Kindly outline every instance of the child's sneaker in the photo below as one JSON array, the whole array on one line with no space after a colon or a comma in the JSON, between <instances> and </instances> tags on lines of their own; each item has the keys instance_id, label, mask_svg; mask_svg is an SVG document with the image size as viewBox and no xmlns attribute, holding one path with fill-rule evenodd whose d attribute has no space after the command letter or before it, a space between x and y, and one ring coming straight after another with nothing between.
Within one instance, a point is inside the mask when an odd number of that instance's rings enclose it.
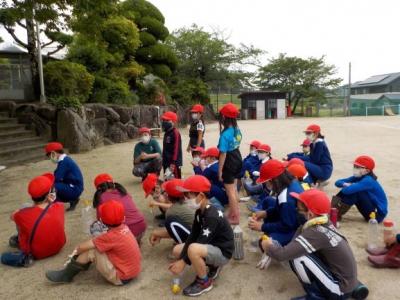
<instances>
[{"instance_id":1,"label":"child's sneaker","mask_svg":"<svg viewBox=\"0 0 400 300\"><path fill-rule=\"evenodd\" d=\"M222 266L214 267L216 266L210 266L209 264L208 269L209 269L208 272L208 277L212 279L213 280L215 280L218 276L222 268Z\"/></svg>"},{"instance_id":2,"label":"child's sneaker","mask_svg":"<svg viewBox=\"0 0 400 300\"><path fill-rule=\"evenodd\" d=\"M183 294L187 296L192 296L192 297L201 295L202 294L209 291L213 288L212 279L210 278L206 281L201 280L200 278L196 277L195 281L190 285L188 286L183 290Z\"/></svg>"}]
</instances>

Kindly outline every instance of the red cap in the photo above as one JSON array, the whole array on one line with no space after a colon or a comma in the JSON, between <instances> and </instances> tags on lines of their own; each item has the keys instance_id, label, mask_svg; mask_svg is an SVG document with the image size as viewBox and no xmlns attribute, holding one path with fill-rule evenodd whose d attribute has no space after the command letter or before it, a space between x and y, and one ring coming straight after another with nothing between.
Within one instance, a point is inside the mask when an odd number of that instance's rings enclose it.
<instances>
[{"instance_id":1,"label":"red cap","mask_svg":"<svg viewBox=\"0 0 400 300\"><path fill-rule=\"evenodd\" d=\"M32 198L39 198L49 193L54 183L54 175L50 173L46 173L44 174L36 177L31 180L28 186L28 192Z\"/></svg>"},{"instance_id":2,"label":"red cap","mask_svg":"<svg viewBox=\"0 0 400 300\"><path fill-rule=\"evenodd\" d=\"M284 173L285 169L285 167L283 163L275 159L270 159L265 163L261 165L260 170L260 175L256 182L259 183L263 183L270 180L275 178Z\"/></svg>"},{"instance_id":3,"label":"red cap","mask_svg":"<svg viewBox=\"0 0 400 300\"><path fill-rule=\"evenodd\" d=\"M297 199L303 203L311 212L317 215L322 215L327 214L330 212L331 206L330 200L327 195L323 192L319 190L315 189L311 189L298 194L300 193L293 193L295 192L290 193L291 196Z\"/></svg>"},{"instance_id":4,"label":"red cap","mask_svg":"<svg viewBox=\"0 0 400 300\"><path fill-rule=\"evenodd\" d=\"M178 117L176 113L171 111L166 111L168 112L163 113L161 117L161 120L167 121L171 121L175 123L178 121Z\"/></svg>"},{"instance_id":5,"label":"red cap","mask_svg":"<svg viewBox=\"0 0 400 300\"><path fill-rule=\"evenodd\" d=\"M250 144L250 146L257 148L262 144L261 142L257 140L253 140Z\"/></svg>"},{"instance_id":6,"label":"red cap","mask_svg":"<svg viewBox=\"0 0 400 300\"><path fill-rule=\"evenodd\" d=\"M271 147L269 145L265 144L261 144L257 149L257 151L270 152L271 152Z\"/></svg>"},{"instance_id":7,"label":"red cap","mask_svg":"<svg viewBox=\"0 0 400 300\"><path fill-rule=\"evenodd\" d=\"M313 124L309 125L306 129L305 132L311 132L316 133L321 131L321 130L320 126L315 124Z\"/></svg>"},{"instance_id":8,"label":"red cap","mask_svg":"<svg viewBox=\"0 0 400 300\"><path fill-rule=\"evenodd\" d=\"M353 164L356 166L357 166L368 169L369 170L373 170L375 167L375 163L373 159L371 157L367 156L360 156L356 158Z\"/></svg>"},{"instance_id":9,"label":"red cap","mask_svg":"<svg viewBox=\"0 0 400 300\"><path fill-rule=\"evenodd\" d=\"M142 187L145 193L145 197L147 198L149 194L153 191L157 183L158 179L158 178L157 174L153 173L149 173L142 183Z\"/></svg>"},{"instance_id":10,"label":"red cap","mask_svg":"<svg viewBox=\"0 0 400 300\"><path fill-rule=\"evenodd\" d=\"M148 133L150 134L151 132L149 128L145 127L141 127L139 130L139 134Z\"/></svg>"},{"instance_id":11,"label":"red cap","mask_svg":"<svg viewBox=\"0 0 400 300\"><path fill-rule=\"evenodd\" d=\"M305 165L304 161L298 158L294 158L290 159L287 163L287 167L288 167L292 165L300 165L305 166Z\"/></svg>"},{"instance_id":12,"label":"red cap","mask_svg":"<svg viewBox=\"0 0 400 300\"><path fill-rule=\"evenodd\" d=\"M97 175L94 180L94 184L96 188L100 185L106 182L113 182L113 179L110 174L104 173Z\"/></svg>"},{"instance_id":13,"label":"red cap","mask_svg":"<svg viewBox=\"0 0 400 300\"><path fill-rule=\"evenodd\" d=\"M212 157L219 158L220 151L219 150L217 147L211 147L207 149L202 156L205 157Z\"/></svg>"},{"instance_id":14,"label":"red cap","mask_svg":"<svg viewBox=\"0 0 400 300\"><path fill-rule=\"evenodd\" d=\"M394 226L394 222L392 220L388 219L384 220L383 223L384 227L390 227Z\"/></svg>"},{"instance_id":15,"label":"red cap","mask_svg":"<svg viewBox=\"0 0 400 300\"><path fill-rule=\"evenodd\" d=\"M302 146L310 146L311 145L311 141L310 141L307 139L305 139L301 145Z\"/></svg>"},{"instance_id":16,"label":"red cap","mask_svg":"<svg viewBox=\"0 0 400 300\"><path fill-rule=\"evenodd\" d=\"M48 154L54 151L58 151L63 149L63 145L61 143L55 142L50 142L52 143L48 143L45 147L45 151L47 155Z\"/></svg>"},{"instance_id":17,"label":"red cap","mask_svg":"<svg viewBox=\"0 0 400 300\"><path fill-rule=\"evenodd\" d=\"M196 104L191 108L191 112L196 113L203 113L204 109L204 107L200 104Z\"/></svg>"},{"instance_id":18,"label":"red cap","mask_svg":"<svg viewBox=\"0 0 400 300\"><path fill-rule=\"evenodd\" d=\"M121 224L124 220L125 216L124 206L119 201L113 200L109 200L99 206L99 216L102 221L105 225L117 225Z\"/></svg>"},{"instance_id":19,"label":"red cap","mask_svg":"<svg viewBox=\"0 0 400 300\"><path fill-rule=\"evenodd\" d=\"M232 103L227 103L219 110L220 114L221 114L226 117L231 118L237 118L239 111L237 107Z\"/></svg>"},{"instance_id":20,"label":"red cap","mask_svg":"<svg viewBox=\"0 0 400 300\"><path fill-rule=\"evenodd\" d=\"M185 180L182 187L177 187L177 189L183 192L199 192L197 193L204 192L209 192L211 188L211 184L209 180L205 177L201 175L192 175Z\"/></svg>"},{"instance_id":21,"label":"red cap","mask_svg":"<svg viewBox=\"0 0 400 300\"><path fill-rule=\"evenodd\" d=\"M292 164L287 167L287 170L290 174L299 179L303 179L307 172L306 167L305 169L304 165L296 164Z\"/></svg>"},{"instance_id":22,"label":"red cap","mask_svg":"<svg viewBox=\"0 0 400 300\"><path fill-rule=\"evenodd\" d=\"M204 148L202 147L197 146L193 148L191 148L191 152L200 152L202 155L204 152Z\"/></svg>"},{"instance_id":23,"label":"red cap","mask_svg":"<svg viewBox=\"0 0 400 300\"><path fill-rule=\"evenodd\" d=\"M169 196L178 198L183 197L183 193L181 191L177 190L177 187L183 187L183 183L185 182L181 179L172 179L167 181L162 184L162 188Z\"/></svg>"}]
</instances>

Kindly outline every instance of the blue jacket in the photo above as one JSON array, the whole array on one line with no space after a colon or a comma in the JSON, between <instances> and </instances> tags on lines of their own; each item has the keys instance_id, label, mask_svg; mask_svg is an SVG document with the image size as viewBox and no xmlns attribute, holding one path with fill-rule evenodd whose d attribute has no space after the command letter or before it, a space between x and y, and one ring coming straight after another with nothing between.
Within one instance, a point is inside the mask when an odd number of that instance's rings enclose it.
<instances>
[{"instance_id":1,"label":"blue jacket","mask_svg":"<svg viewBox=\"0 0 400 300\"><path fill-rule=\"evenodd\" d=\"M297 200L290 195L291 192L299 193L303 192L303 188L297 180L293 180L291 184L284 190L278 195L277 200L276 206L272 208L267 209L267 217L262 227L262 231L269 235L274 232L289 233L295 233L300 224L298 223L297 212ZM276 221L269 222L271 219Z\"/></svg>"},{"instance_id":2,"label":"blue jacket","mask_svg":"<svg viewBox=\"0 0 400 300\"><path fill-rule=\"evenodd\" d=\"M57 167L55 171L54 172L55 179L55 183L58 183L71 184L77 187L83 191L84 188L83 177L79 167L69 156L65 156L64 158L57 163Z\"/></svg>"},{"instance_id":3,"label":"blue jacket","mask_svg":"<svg viewBox=\"0 0 400 300\"><path fill-rule=\"evenodd\" d=\"M361 192L365 192L368 196L370 200L374 203L377 208L378 214L382 216L386 216L388 212L388 203L386 195L383 189L377 180L374 180L370 175L366 175L362 177L358 177L352 176L348 178L341 179L336 181L335 184L337 187L342 188L341 192L345 195L349 195ZM350 186L344 187L343 186L344 183L352 183Z\"/></svg>"},{"instance_id":4,"label":"blue jacket","mask_svg":"<svg viewBox=\"0 0 400 300\"><path fill-rule=\"evenodd\" d=\"M322 168L328 179L331 175L333 170L333 165L331 157L330 152L324 140L320 138L313 142L310 146L310 154L309 156L305 156L297 157L305 161L306 161L316 165Z\"/></svg>"},{"instance_id":5,"label":"blue jacket","mask_svg":"<svg viewBox=\"0 0 400 300\"><path fill-rule=\"evenodd\" d=\"M200 167L194 167L194 171L196 175L202 175L208 179L210 180L211 186L210 195L209 193L210 198L214 197L218 199L222 204L227 204L228 200L225 189L224 190L223 182L219 181L218 174L219 163L217 162L216 162L211 165L207 167L202 171Z\"/></svg>"},{"instance_id":6,"label":"blue jacket","mask_svg":"<svg viewBox=\"0 0 400 300\"><path fill-rule=\"evenodd\" d=\"M243 161L241 175L241 177L244 177L246 171L248 171L250 175L251 178L254 179L252 174L254 170L255 171L259 171L261 164L261 160L259 160L258 156L250 155L250 154L244 158Z\"/></svg>"},{"instance_id":7,"label":"blue jacket","mask_svg":"<svg viewBox=\"0 0 400 300\"><path fill-rule=\"evenodd\" d=\"M287 154L287 159L290 160L293 158L300 158L305 156L309 156L310 155L306 155L302 152L295 152Z\"/></svg>"}]
</instances>

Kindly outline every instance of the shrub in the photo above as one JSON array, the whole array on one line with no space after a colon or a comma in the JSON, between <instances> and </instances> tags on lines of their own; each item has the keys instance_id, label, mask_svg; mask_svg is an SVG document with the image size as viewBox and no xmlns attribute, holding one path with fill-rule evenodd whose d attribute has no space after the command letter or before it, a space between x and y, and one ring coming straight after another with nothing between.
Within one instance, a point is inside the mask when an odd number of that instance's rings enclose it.
<instances>
[{"instance_id":1,"label":"shrub","mask_svg":"<svg viewBox=\"0 0 400 300\"><path fill-rule=\"evenodd\" d=\"M82 104L78 98L74 96L67 97L63 96L57 96L53 97L50 97L48 98L48 102L56 107L61 109L64 108L79 108L81 105Z\"/></svg>"},{"instance_id":2,"label":"shrub","mask_svg":"<svg viewBox=\"0 0 400 300\"><path fill-rule=\"evenodd\" d=\"M90 102L110 103L118 104L131 105L135 104L138 100L137 96L131 92L127 83L118 78L114 78L112 79L101 76L96 76L94 87L94 91Z\"/></svg>"},{"instance_id":3,"label":"shrub","mask_svg":"<svg viewBox=\"0 0 400 300\"><path fill-rule=\"evenodd\" d=\"M94 77L86 70L85 66L75 63L67 61L49 61L44 68L44 77L47 96L55 101L66 105L69 103L73 104L77 102L81 103L85 103L88 99L92 91L94 81Z\"/></svg>"}]
</instances>

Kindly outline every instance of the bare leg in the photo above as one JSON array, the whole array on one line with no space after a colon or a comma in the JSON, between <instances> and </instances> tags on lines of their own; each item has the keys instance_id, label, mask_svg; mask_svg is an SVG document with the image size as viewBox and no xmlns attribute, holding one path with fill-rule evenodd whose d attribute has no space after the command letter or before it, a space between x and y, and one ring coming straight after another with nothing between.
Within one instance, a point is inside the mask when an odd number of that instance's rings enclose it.
<instances>
[{"instance_id":1,"label":"bare leg","mask_svg":"<svg viewBox=\"0 0 400 300\"><path fill-rule=\"evenodd\" d=\"M177 258L180 256L184 246L184 243L180 244L179 244L174 247L172 251L172 255Z\"/></svg>"},{"instance_id":2,"label":"bare leg","mask_svg":"<svg viewBox=\"0 0 400 300\"><path fill-rule=\"evenodd\" d=\"M196 273L199 278L204 278L207 274L207 270L204 258L207 256L207 247L204 245L196 243L194 243L189 246L188 251L188 255L194 269Z\"/></svg>"},{"instance_id":3,"label":"bare leg","mask_svg":"<svg viewBox=\"0 0 400 300\"><path fill-rule=\"evenodd\" d=\"M224 184L226 192L228 197L230 210L229 213L229 220L231 224L239 224L240 219L239 208L239 204L238 206L239 200L239 196L237 190L237 180L235 179L234 183L230 184Z\"/></svg>"}]
</instances>

